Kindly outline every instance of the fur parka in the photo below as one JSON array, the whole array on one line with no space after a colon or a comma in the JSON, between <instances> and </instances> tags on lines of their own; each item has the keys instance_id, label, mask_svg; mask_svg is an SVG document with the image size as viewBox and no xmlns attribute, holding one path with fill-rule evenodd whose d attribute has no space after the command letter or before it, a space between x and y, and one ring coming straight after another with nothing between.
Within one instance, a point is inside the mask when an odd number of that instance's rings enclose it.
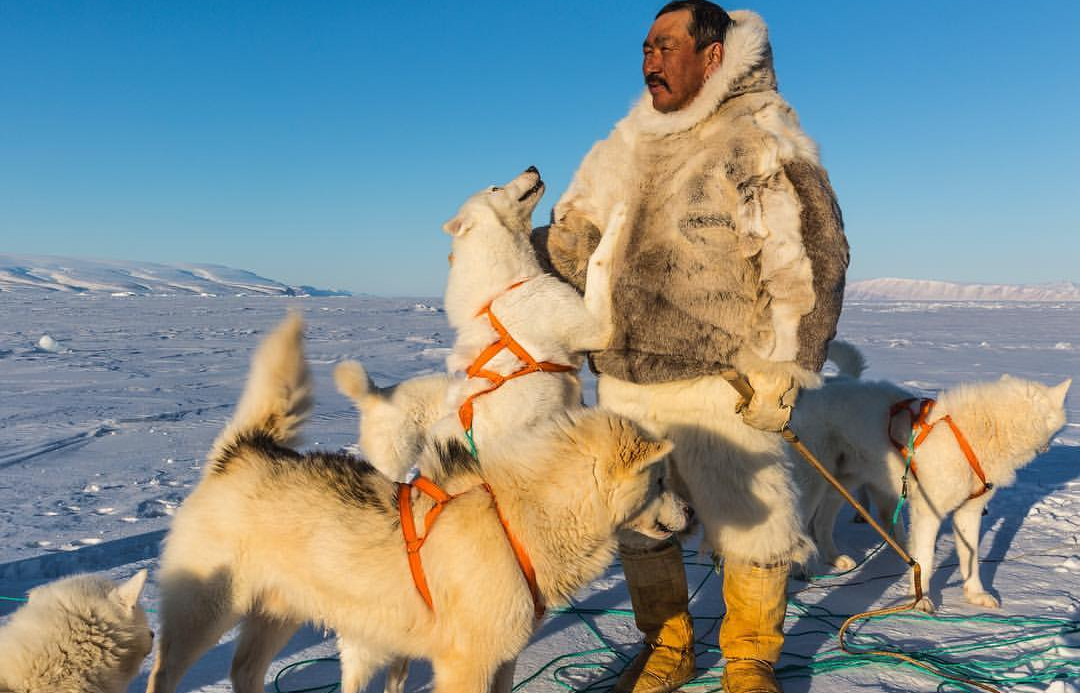
<instances>
[{"instance_id":1,"label":"fur parka","mask_svg":"<svg viewBox=\"0 0 1080 693\"><path fill-rule=\"evenodd\" d=\"M770 362L817 371L821 367L840 312L848 253L839 207L813 141L801 131L795 111L778 95L766 25L756 13L736 10L725 40L723 61L688 107L669 113L656 112L647 91L611 134L592 148L553 212L552 225L534 231L534 243L558 275L583 290L588 258L616 202L625 202L631 227L614 264L615 335L609 348L592 356L594 369L620 379L643 384L698 377L744 363Z\"/></svg>"}]
</instances>

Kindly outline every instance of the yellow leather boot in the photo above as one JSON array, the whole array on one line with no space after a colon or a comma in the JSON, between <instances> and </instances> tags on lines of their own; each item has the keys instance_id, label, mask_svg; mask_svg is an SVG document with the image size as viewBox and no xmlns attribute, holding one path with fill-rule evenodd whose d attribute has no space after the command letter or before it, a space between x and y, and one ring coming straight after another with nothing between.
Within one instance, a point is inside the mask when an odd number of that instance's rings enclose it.
<instances>
[{"instance_id":1,"label":"yellow leather boot","mask_svg":"<svg viewBox=\"0 0 1080 693\"><path fill-rule=\"evenodd\" d=\"M779 659L784 639L783 628L786 605L786 588L790 565L786 563L763 566L746 563L725 562L724 569L723 592L727 610L720 629L719 640L720 647L727 661L723 673L722 682L724 693L783 693L775 677L773 666Z\"/></svg>"},{"instance_id":2,"label":"yellow leather boot","mask_svg":"<svg viewBox=\"0 0 1080 693\"><path fill-rule=\"evenodd\" d=\"M693 628L688 608L687 584L681 549L672 541L659 548L643 551L620 547L620 554L637 626L645 635L645 647L623 671L614 688L614 693L669 693L695 677Z\"/></svg>"}]
</instances>

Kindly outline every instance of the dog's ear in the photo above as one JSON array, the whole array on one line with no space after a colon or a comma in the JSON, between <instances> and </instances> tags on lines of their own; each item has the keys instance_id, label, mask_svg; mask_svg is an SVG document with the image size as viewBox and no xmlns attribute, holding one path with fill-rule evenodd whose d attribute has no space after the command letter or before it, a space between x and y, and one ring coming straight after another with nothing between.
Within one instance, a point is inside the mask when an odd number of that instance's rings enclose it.
<instances>
[{"instance_id":1,"label":"dog's ear","mask_svg":"<svg viewBox=\"0 0 1080 693\"><path fill-rule=\"evenodd\" d=\"M624 420L619 428L618 439L615 449L615 456L612 464L613 470L639 471L664 458L674 447L670 441L662 439L656 439L646 434L631 422Z\"/></svg>"},{"instance_id":2,"label":"dog's ear","mask_svg":"<svg viewBox=\"0 0 1080 693\"><path fill-rule=\"evenodd\" d=\"M142 569L131 578L123 584L111 591L110 598L125 608L129 609L133 609L137 603L144 588L147 577L147 569Z\"/></svg>"},{"instance_id":3,"label":"dog's ear","mask_svg":"<svg viewBox=\"0 0 1080 693\"><path fill-rule=\"evenodd\" d=\"M1071 385L1072 379L1070 378L1065 380L1056 386L1050 388L1050 393L1051 401L1059 407L1064 407L1064 403L1068 390Z\"/></svg>"},{"instance_id":4,"label":"dog's ear","mask_svg":"<svg viewBox=\"0 0 1080 693\"><path fill-rule=\"evenodd\" d=\"M459 237L463 235L469 230L470 226L466 224L461 215L458 215L443 224L443 230L450 235L454 237Z\"/></svg>"}]
</instances>

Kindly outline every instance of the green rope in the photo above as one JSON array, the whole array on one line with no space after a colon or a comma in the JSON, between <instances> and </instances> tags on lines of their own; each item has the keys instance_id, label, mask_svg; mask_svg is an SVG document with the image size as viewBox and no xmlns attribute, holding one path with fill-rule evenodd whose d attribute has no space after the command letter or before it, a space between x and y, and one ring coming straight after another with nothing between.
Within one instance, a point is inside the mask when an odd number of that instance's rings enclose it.
<instances>
[{"instance_id":1,"label":"green rope","mask_svg":"<svg viewBox=\"0 0 1080 693\"><path fill-rule=\"evenodd\" d=\"M976 626L979 634L998 631L998 637L959 644L904 648L904 653L949 673L985 683L1046 685L1054 681L1080 679L1080 644L1074 646L1055 641L1063 636L1080 633L1080 621L1052 617L962 616L931 616L920 613L906 612L871 618L848 637L849 647L856 650L895 649L895 642L885 637L866 632L869 622L935 620L958 628L964 625ZM632 620L633 612L627 609L583 608L572 602L570 606L550 611L553 616L573 614L585 625L599 646L556 656L520 680L512 690L522 691L547 673L549 682L574 693L608 693L628 658L612 645L588 617L607 616ZM834 646L812 655L785 653L785 659L794 661L776 668L778 680L809 679L872 666L899 667L929 678L932 674L909 663L873 654L846 654ZM788 599L788 616L799 618L800 630L785 637L793 643L804 637L832 637L851 614L834 613L821 606ZM699 693L720 693L721 665L699 669L697 677L684 687ZM275 693L334 693L337 683L301 689L283 689L278 683L287 672L310 663L335 661L332 657L295 663L281 670L275 678ZM938 693L968 692L976 689L954 681L941 680L937 686ZM696 640L695 654L722 655L717 645ZM694 616L694 622L708 622L710 627L696 631L710 634L723 615ZM716 573L710 569L692 592L691 600ZM966 659L970 652L979 652L981 661ZM686 565L700 567L712 564L686 561ZM586 672L596 672L596 676L580 682ZM1062 651L1076 651L1071 657Z\"/></svg>"},{"instance_id":2,"label":"green rope","mask_svg":"<svg viewBox=\"0 0 1080 693\"><path fill-rule=\"evenodd\" d=\"M464 431L465 437L469 445L471 454L475 460L479 460L477 449L473 437L473 429L471 425L469 428Z\"/></svg>"}]
</instances>

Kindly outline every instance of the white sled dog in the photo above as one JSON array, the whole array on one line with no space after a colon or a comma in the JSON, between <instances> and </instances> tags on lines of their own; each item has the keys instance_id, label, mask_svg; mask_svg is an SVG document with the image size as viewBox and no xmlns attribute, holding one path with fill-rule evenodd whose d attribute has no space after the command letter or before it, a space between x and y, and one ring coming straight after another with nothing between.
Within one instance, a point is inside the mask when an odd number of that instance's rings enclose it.
<instances>
[{"instance_id":1,"label":"white sled dog","mask_svg":"<svg viewBox=\"0 0 1080 693\"><path fill-rule=\"evenodd\" d=\"M354 401L361 414L359 445L372 464L393 479L402 479L416 460L429 428L440 423L433 433L439 439L460 436L464 430L459 411L468 400L473 411L473 439L478 448L582 403L578 373L586 352L606 347L611 335L611 262L625 225L625 210L618 206L612 213L608 229L588 265L585 296L543 270L530 241L531 215L545 188L537 169L530 168L503 187L490 187L471 197L443 228L453 237L453 250L445 301L448 318L458 337L447 361L448 371L468 376L426 375L385 388L376 387L361 364L351 360L338 365L334 375L338 390ZM494 352L493 344L507 344L495 327L496 321L536 363L558 365L557 370L538 369L511 376L528 364L508 345ZM476 368L506 379L505 385L478 396L496 383L478 372L469 377L469 369L488 348L494 355Z\"/></svg>"},{"instance_id":2,"label":"white sled dog","mask_svg":"<svg viewBox=\"0 0 1080 693\"><path fill-rule=\"evenodd\" d=\"M941 522L952 512L964 592L967 602L990 608L999 607L998 600L986 592L979 575L977 550L982 512L997 489L1013 484L1016 472L1048 447L1050 439L1066 422L1064 403L1071 379L1054 386L1004 375L999 380L965 384L941 392L927 419L936 423L915 451L916 475L909 474L910 553L922 568L922 592L926 595L933 570L934 548ZM850 344L835 342L830 347L830 356L842 372L819 389L802 392L792 416L792 428L815 455L850 490L866 486L883 522L888 523L900 498L905 462L891 439L907 444L912 434L911 420L903 411L890 418L894 405L914 395L891 383L858 380L863 366L862 356ZM838 553L831 534L842 500L806 463L795 462L803 494L804 517L812 518L812 533L822 559L840 568L854 567L854 561ZM987 479L985 488L945 419L949 416L968 443ZM918 608L931 613L935 604L925 595ZM903 527L897 526L897 536L903 540Z\"/></svg>"},{"instance_id":3,"label":"white sled dog","mask_svg":"<svg viewBox=\"0 0 1080 693\"><path fill-rule=\"evenodd\" d=\"M626 527L659 539L686 527L688 507L660 485L662 463L672 444L653 438L627 420L599 411L581 411L562 415L498 448L508 459L479 464L457 440L429 448L431 476L452 496L426 538L421 554L432 601L431 609L413 584L398 506L399 487L362 460L341 454L300 454L290 449L310 408L310 386L302 352L300 319L293 315L258 348L237 412L213 446L203 480L180 508L166 541L159 574L161 627L148 692L172 693L184 671L233 624L243 621L230 676L238 693L262 692L267 665L301 623L314 622L337 632L344 693L359 692L376 670L396 657L431 659L437 691L485 691L501 664L513 659L525 646L537 622L534 598L499 515L529 556L536 575L537 599L548 607L558 604L601 573L614 554L617 531ZM424 517L434 503L413 491L414 516Z\"/></svg>"},{"instance_id":4,"label":"white sled dog","mask_svg":"<svg viewBox=\"0 0 1080 693\"><path fill-rule=\"evenodd\" d=\"M96 575L75 575L30 590L27 603L14 613L0 632L0 691L7 693L124 693L152 648L153 635L144 611L138 603L147 575L144 569L121 585Z\"/></svg>"},{"instance_id":5,"label":"white sled dog","mask_svg":"<svg viewBox=\"0 0 1080 693\"><path fill-rule=\"evenodd\" d=\"M415 377L387 387L376 386L360 362L350 360L338 364L334 372L334 380L339 391L352 400L360 413L359 434L359 446L365 457L376 469L395 481L404 481L411 467L416 464L426 443L428 429L448 413L447 392L452 380L450 374L440 373Z\"/></svg>"},{"instance_id":6,"label":"white sled dog","mask_svg":"<svg viewBox=\"0 0 1080 693\"><path fill-rule=\"evenodd\" d=\"M532 212L545 189L538 170L531 167L502 187L491 187L469 198L443 229L452 236L452 257L445 298L448 321L456 331L456 342L447 360L448 372L469 375L452 383L447 397L452 421L461 435L461 406L473 408L473 440L480 451L487 442L514 435L557 413L582 404L578 373L586 353L607 347L612 335L611 265L625 228L625 208L618 204L609 219L601 242L589 260L584 298L569 285L543 270L530 240ZM526 370L522 352L537 366ZM510 336L509 340L499 333L500 325ZM442 424L434 434L446 436Z\"/></svg>"}]
</instances>

